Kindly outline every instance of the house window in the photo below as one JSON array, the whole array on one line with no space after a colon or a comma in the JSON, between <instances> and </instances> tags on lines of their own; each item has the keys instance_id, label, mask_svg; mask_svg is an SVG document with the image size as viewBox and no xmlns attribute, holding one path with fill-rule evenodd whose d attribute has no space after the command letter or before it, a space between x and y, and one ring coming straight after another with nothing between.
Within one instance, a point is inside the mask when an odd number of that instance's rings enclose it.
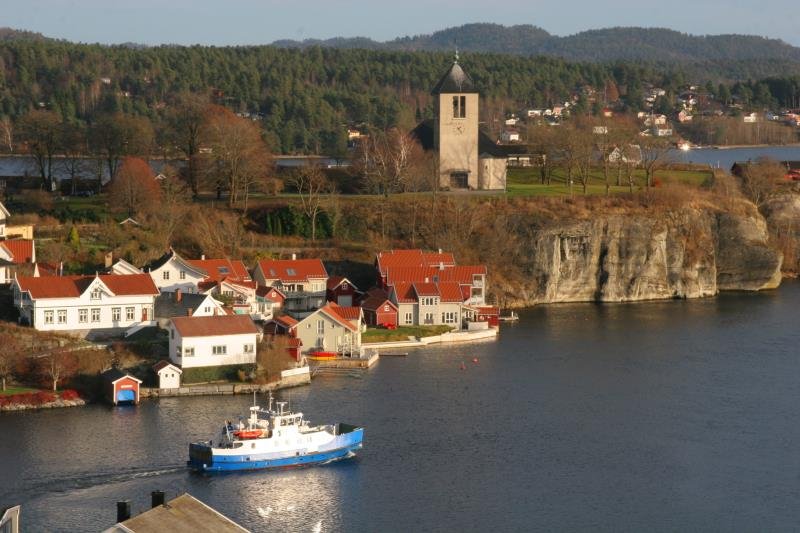
<instances>
[{"instance_id":1,"label":"house window","mask_svg":"<svg viewBox=\"0 0 800 533\"><path fill-rule=\"evenodd\" d=\"M342 289L346 291L347 289L348 291L348 286L347 282L343 282L342 285Z\"/></svg>"},{"instance_id":2,"label":"house window","mask_svg":"<svg viewBox=\"0 0 800 533\"><path fill-rule=\"evenodd\" d=\"M453 118L466 118L466 96L453 96Z\"/></svg>"},{"instance_id":3,"label":"house window","mask_svg":"<svg viewBox=\"0 0 800 533\"><path fill-rule=\"evenodd\" d=\"M204 312L206 313L210 313L211 309L211 307L209 306L205 306L204 308Z\"/></svg>"},{"instance_id":4,"label":"house window","mask_svg":"<svg viewBox=\"0 0 800 533\"><path fill-rule=\"evenodd\" d=\"M193 357L195 354L195 348L193 347L185 347L183 351L183 355L189 357Z\"/></svg>"},{"instance_id":5,"label":"house window","mask_svg":"<svg viewBox=\"0 0 800 533\"><path fill-rule=\"evenodd\" d=\"M84 323L88 322L88 309L84 308L80 309L79 310L79 323Z\"/></svg>"},{"instance_id":6,"label":"house window","mask_svg":"<svg viewBox=\"0 0 800 533\"><path fill-rule=\"evenodd\" d=\"M53 324L54 320L54 311L50 310L46 311L44 311L44 323L47 324Z\"/></svg>"},{"instance_id":7,"label":"house window","mask_svg":"<svg viewBox=\"0 0 800 533\"><path fill-rule=\"evenodd\" d=\"M186 272L182 270L181 270L179 274L179 278L182 280L185 280L186 278Z\"/></svg>"},{"instance_id":8,"label":"house window","mask_svg":"<svg viewBox=\"0 0 800 533\"><path fill-rule=\"evenodd\" d=\"M96 288L91 291L90 298L93 300L97 300L101 299L101 290L98 288Z\"/></svg>"},{"instance_id":9,"label":"house window","mask_svg":"<svg viewBox=\"0 0 800 533\"><path fill-rule=\"evenodd\" d=\"M181 346L176 346L176 356L180 358L183 352L183 351Z\"/></svg>"},{"instance_id":10,"label":"house window","mask_svg":"<svg viewBox=\"0 0 800 533\"><path fill-rule=\"evenodd\" d=\"M227 351L227 346L225 345L218 345L212 347L212 354L215 355L226 355Z\"/></svg>"},{"instance_id":11,"label":"house window","mask_svg":"<svg viewBox=\"0 0 800 533\"><path fill-rule=\"evenodd\" d=\"M384 305L383 310L385 312L389 312L389 307L388 305Z\"/></svg>"},{"instance_id":12,"label":"house window","mask_svg":"<svg viewBox=\"0 0 800 533\"><path fill-rule=\"evenodd\" d=\"M126 307L126 320L128 321L132 321L134 320L135 312L135 308L133 307Z\"/></svg>"},{"instance_id":13,"label":"house window","mask_svg":"<svg viewBox=\"0 0 800 533\"><path fill-rule=\"evenodd\" d=\"M67 322L67 310L63 309L57 311L57 320L59 324L66 324Z\"/></svg>"},{"instance_id":14,"label":"house window","mask_svg":"<svg viewBox=\"0 0 800 533\"><path fill-rule=\"evenodd\" d=\"M243 349L244 353L249 354L254 353L254 345L252 344L245 344L243 347Z\"/></svg>"},{"instance_id":15,"label":"house window","mask_svg":"<svg viewBox=\"0 0 800 533\"><path fill-rule=\"evenodd\" d=\"M233 297L233 293L234 294L232 290L224 290L223 293L224 296L229 297Z\"/></svg>"},{"instance_id":16,"label":"house window","mask_svg":"<svg viewBox=\"0 0 800 533\"><path fill-rule=\"evenodd\" d=\"M116 322L120 321L121 317L121 308L119 307L116 307L112 308L112 320Z\"/></svg>"},{"instance_id":17,"label":"house window","mask_svg":"<svg viewBox=\"0 0 800 533\"><path fill-rule=\"evenodd\" d=\"M407 312L406 314L405 312L404 323L407 324L412 324L412 314L411 312Z\"/></svg>"},{"instance_id":18,"label":"house window","mask_svg":"<svg viewBox=\"0 0 800 533\"><path fill-rule=\"evenodd\" d=\"M425 319L424 323L430 325L431 323L432 325L434 320L433 313L426 313L425 315Z\"/></svg>"},{"instance_id":19,"label":"house window","mask_svg":"<svg viewBox=\"0 0 800 533\"><path fill-rule=\"evenodd\" d=\"M162 279L164 280L168 280L170 279L170 275L169 271L164 271L162 274Z\"/></svg>"},{"instance_id":20,"label":"house window","mask_svg":"<svg viewBox=\"0 0 800 533\"><path fill-rule=\"evenodd\" d=\"M92 308L91 311L91 322L95 323L100 322L100 308Z\"/></svg>"},{"instance_id":21,"label":"house window","mask_svg":"<svg viewBox=\"0 0 800 533\"><path fill-rule=\"evenodd\" d=\"M456 315L458 315L454 312L443 312L442 315L442 322L446 324L452 324L456 323Z\"/></svg>"},{"instance_id":22,"label":"house window","mask_svg":"<svg viewBox=\"0 0 800 533\"><path fill-rule=\"evenodd\" d=\"M287 268L287 275L290 276L296 276L296 272L294 268Z\"/></svg>"},{"instance_id":23,"label":"house window","mask_svg":"<svg viewBox=\"0 0 800 533\"><path fill-rule=\"evenodd\" d=\"M324 320L318 320L317 323L317 330L318 334L324 334L325 328L325 324Z\"/></svg>"}]
</instances>

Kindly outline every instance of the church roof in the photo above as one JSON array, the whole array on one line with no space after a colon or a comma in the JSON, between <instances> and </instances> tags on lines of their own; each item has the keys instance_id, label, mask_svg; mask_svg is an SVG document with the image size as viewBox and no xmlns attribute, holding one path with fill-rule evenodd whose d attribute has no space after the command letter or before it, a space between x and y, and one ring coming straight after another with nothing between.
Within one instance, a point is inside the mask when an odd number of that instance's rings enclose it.
<instances>
[{"instance_id":1,"label":"church roof","mask_svg":"<svg viewBox=\"0 0 800 533\"><path fill-rule=\"evenodd\" d=\"M444 93L478 93L471 79L457 62L456 60L440 80L430 93L436 95Z\"/></svg>"}]
</instances>

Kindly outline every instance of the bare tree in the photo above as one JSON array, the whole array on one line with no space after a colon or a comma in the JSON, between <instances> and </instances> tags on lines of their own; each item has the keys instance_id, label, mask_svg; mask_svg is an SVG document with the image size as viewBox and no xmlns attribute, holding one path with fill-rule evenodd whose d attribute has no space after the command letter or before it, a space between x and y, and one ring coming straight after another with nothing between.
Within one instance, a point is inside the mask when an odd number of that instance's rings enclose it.
<instances>
[{"instance_id":1,"label":"bare tree","mask_svg":"<svg viewBox=\"0 0 800 533\"><path fill-rule=\"evenodd\" d=\"M20 346L18 345L18 341L9 335L3 339L3 348L4 354L0 358L0 381L2 384L2 391L6 391L7 387L7 381L11 380L14 376L21 359L22 355Z\"/></svg>"},{"instance_id":2,"label":"bare tree","mask_svg":"<svg viewBox=\"0 0 800 533\"><path fill-rule=\"evenodd\" d=\"M13 153L13 125L10 118L4 115L0 120L0 137L10 153Z\"/></svg>"},{"instance_id":3,"label":"bare tree","mask_svg":"<svg viewBox=\"0 0 800 533\"><path fill-rule=\"evenodd\" d=\"M194 199L199 195L199 174L197 161L201 145L203 132L208 116L208 99L203 96L191 93L182 93L177 97L175 105L167 112L168 140L185 156L187 163L185 175Z\"/></svg>"},{"instance_id":4,"label":"bare tree","mask_svg":"<svg viewBox=\"0 0 800 533\"><path fill-rule=\"evenodd\" d=\"M88 152L86 129L76 124L63 124L61 130L61 145L63 156L61 164L66 173L70 177L71 193L72 195L76 194L78 182L83 173L91 171L90 165L88 165L85 157Z\"/></svg>"},{"instance_id":5,"label":"bare tree","mask_svg":"<svg viewBox=\"0 0 800 533\"><path fill-rule=\"evenodd\" d=\"M645 172L646 186L649 190L653 185L653 180L655 172L663 167L668 161L670 146L669 140L659 137L642 137L640 141L641 157L641 167Z\"/></svg>"},{"instance_id":6,"label":"bare tree","mask_svg":"<svg viewBox=\"0 0 800 533\"><path fill-rule=\"evenodd\" d=\"M57 391L59 382L73 375L78 365L77 357L72 353L64 349L58 349L53 351L48 355L43 357L39 360L40 368L43 375L51 381L53 392Z\"/></svg>"},{"instance_id":7,"label":"bare tree","mask_svg":"<svg viewBox=\"0 0 800 533\"><path fill-rule=\"evenodd\" d=\"M115 114L101 116L90 127L89 135L91 148L103 158L106 164L110 180L115 177L123 158L127 156L148 156L153 143L154 135L152 124L146 117L135 117L119 113Z\"/></svg>"},{"instance_id":8,"label":"bare tree","mask_svg":"<svg viewBox=\"0 0 800 533\"><path fill-rule=\"evenodd\" d=\"M316 240L316 223L318 215L322 209L323 195L331 190L331 185L326 175L319 166L309 165L294 170L287 181L297 192L300 198L302 207L304 214L308 217L311 224L311 237L312 241Z\"/></svg>"},{"instance_id":9,"label":"bare tree","mask_svg":"<svg viewBox=\"0 0 800 533\"><path fill-rule=\"evenodd\" d=\"M19 122L21 133L34 159L45 189L51 192L53 183L53 159L60 147L61 133L61 121L59 115L52 111L36 110L30 112L21 118Z\"/></svg>"},{"instance_id":10,"label":"bare tree","mask_svg":"<svg viewBox=\"0 0 800 533\"><path fill-rule=\"evenodd\" d=\"M745 164L743 170L739 178L740 186L743 194L757 206L761 206L772 195L776 188L777 184L786 175L786 168L776 161L766 158L760 158L754 163Z\"/></svg>"}]
</instances>

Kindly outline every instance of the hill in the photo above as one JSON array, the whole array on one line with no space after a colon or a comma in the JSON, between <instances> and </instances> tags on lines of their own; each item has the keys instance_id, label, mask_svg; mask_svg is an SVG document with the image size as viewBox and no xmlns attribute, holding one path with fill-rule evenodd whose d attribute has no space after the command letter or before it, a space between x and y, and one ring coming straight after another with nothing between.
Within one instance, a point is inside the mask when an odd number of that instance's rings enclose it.
<instances>
[{"instance_id":1,"label":"hill","mask_svg":"<svg viewBox=\"0 0 800 533\"><path fill-rule=\"evenodd\" d=\"M499 24L475 23L441 30L429 35L420 35L381 42L362 37L296 41L284 40L273 42L274 46L290 48L316 46L339 48L359 48L377 50L430 51L454 50L525 55L544 55L579 61L604 62L626 60L657 62L685 62L769 60L800 61L800 48L794 47L780 40L746 35L720 35L698 36L663 28L619 27L586 31L563 37L552 35L540 27L529 25L504 26Z\"/></svg>"}]
</instances>

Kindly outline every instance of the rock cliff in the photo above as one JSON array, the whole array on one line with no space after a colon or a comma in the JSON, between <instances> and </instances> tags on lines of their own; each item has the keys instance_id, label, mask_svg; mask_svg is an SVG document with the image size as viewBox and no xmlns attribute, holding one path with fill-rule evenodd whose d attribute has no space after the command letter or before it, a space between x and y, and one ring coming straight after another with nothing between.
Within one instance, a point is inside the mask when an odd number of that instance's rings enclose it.
<instances>
[{"instance_id":1,"label":"rock cliff","mask_svg":"<svg viewBox=\"0 0 800 533\"><path fill-rule=\"evenodd\" d=\"M771 245L766 220L753 209L744 214L699 208L685 208L659 214L601 215L589 220L573 221L553 221L542 226L529 228L530 244L524 248L514 266L518 271L517 279L527 280L520 287L499 288L501 304L508 306L526 306L540 303L593 301L614 302L711 296L722 290L757 290L777 287L781 280L782 253Z\"/></svg>"}]
</instances>

